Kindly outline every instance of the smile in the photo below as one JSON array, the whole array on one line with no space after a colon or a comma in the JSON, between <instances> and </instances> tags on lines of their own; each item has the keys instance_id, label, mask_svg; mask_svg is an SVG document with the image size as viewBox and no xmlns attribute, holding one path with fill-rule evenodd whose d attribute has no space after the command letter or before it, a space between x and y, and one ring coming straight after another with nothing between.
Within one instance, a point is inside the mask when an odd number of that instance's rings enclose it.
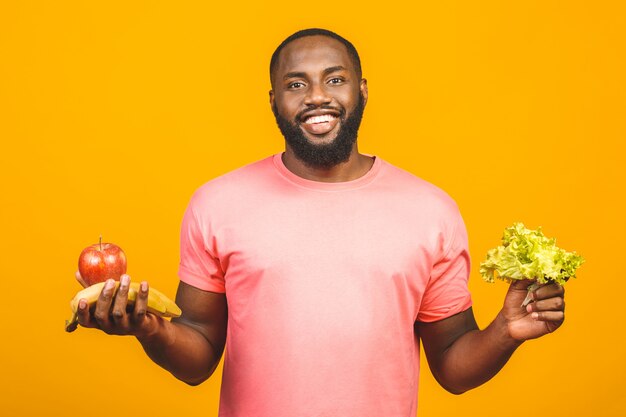
<instances>
[{"instance_id":1,"label":"smile","mask_svg":"<svg viewBox=\"0 0 626 417\"><path fill-rule=\"evenodd\" d=\"M336 119L336 117L332 115L328 114L329 115L313 116L310 117L305 120L305 123L310 124L315 124L320 123L329 122L334 119Z\"/></svg>"},{"instance_id":2,"label":"smile","mask_svg":"<svg viewBox=\"0 0 626 417\"><path fill-rule=\"evenodd\" d=\"M324 114L326 115L313 116L306 118L303 124L301 124L304 130L311 134L318 135L322 135L327 133L334 129L338 122L339 121L339 117L329 114Z\"/></svg>"}]
</instances>

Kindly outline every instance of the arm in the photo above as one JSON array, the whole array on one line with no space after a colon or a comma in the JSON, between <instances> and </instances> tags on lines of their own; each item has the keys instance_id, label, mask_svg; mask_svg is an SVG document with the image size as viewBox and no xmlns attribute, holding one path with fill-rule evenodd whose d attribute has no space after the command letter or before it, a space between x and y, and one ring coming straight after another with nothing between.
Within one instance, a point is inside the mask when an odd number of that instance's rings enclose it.
<instances>
[{"instance_id":1,"label":"arm","mask_svg":"<svg viewBox=\"0 0 626 417\"><path fill-rule=\"evenodd\" d=\"M533 296L534 301L525 308L520 307L525 297L530 281L516 281L510 285L503 307L493 322L483 330L479 330L471 308L463 312L442 320L430 323L415 322L415 330L422 341L431 371L438 382L451 393L459 394L476 387L492 378L506 363L512 354L524 341L542 336L555 330L562 324L564 317L563 287L554 284L543 286L534 291Z\"/></svg>"},{"instance_id":2,"label":"arm","mask_svg":"<svg viewBox=\"0 0 626 417\"><path fill-rule=\"evenodd\" d=\"M226 338L227 314L226 295L201 290L182 282L179 285L176 302L182 311L181 317L169 321L155 315L146 312L148 285L143 282L133 310L127 313L126 309L129 278L123 277L119 290L114 297L111 289L105 286L92 315L86 305L79 305L79 322L82 326L98 328L109 334L135 335L150 358L156 363L173 374L177 378L191 385L196 385L204 381L213 373L223 353Z\"/></svg>"},{"instance_id":3,"label":"arm","mask_svg":"<svg viewBox=\"0 0 626 417\"><path fill-rule=\"evenodd\" d=\"M159 317L151 316L156 322L155 328L147 334L137 336L145 351L152 360L181 380L191 385L197 385L210 377L219 363L224 350L227 324L227 308L225 294L204 291L181 282L177 291L176 301L183 312L181 317L175 318L170 322Z\"/></svg>"}]
</instances>

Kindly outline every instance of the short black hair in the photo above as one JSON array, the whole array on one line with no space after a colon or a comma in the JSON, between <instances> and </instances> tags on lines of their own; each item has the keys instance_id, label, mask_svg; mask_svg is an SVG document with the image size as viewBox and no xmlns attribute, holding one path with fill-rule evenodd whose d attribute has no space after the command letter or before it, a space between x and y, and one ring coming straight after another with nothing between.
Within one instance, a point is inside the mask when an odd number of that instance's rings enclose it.
<instances>
[{"instance_id":1,"label":"short black hair","mask_svg":"<svg viewBox=\"0 0 626 417\"><path fill-rule=\"evenodd\" d=\"M360 58L356 49L352 43L336 33L326 29L316 28L309 28L294 33L285 39L276 49L271 57L270 66L270 81L278 62L278 56L284 47L291 42L297 39L308 36L326 36L337 40L344 44L353 62L359 79L362 77L362 74Z\"/></svg>"}]
</instances>

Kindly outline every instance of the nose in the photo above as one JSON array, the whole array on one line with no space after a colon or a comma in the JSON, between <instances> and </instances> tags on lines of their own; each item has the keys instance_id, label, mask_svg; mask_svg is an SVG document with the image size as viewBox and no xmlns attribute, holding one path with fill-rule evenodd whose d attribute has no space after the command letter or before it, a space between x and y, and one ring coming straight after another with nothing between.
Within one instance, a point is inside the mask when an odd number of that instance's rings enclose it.
<instances>
[{"instance_id":1,"label":"nose","mask_svg":"<svg viewBox=\"0 0 626 417\"><path fill-rule=\"evenodd\" d=\"M305 97L304 103L308 106L317 106L326 105L330 103L332 99L326 90L321 84L313 83L310 87Z\"/></svg>"}]
</instances>

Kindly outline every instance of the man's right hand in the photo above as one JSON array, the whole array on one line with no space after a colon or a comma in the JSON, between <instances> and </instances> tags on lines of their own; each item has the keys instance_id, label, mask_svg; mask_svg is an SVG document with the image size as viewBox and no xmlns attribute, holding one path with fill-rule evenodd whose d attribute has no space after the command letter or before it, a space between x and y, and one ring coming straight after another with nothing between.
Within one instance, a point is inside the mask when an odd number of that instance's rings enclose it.
<instances>
[{"instance_id":1,"label":"man's right hand","mask_svg":"<svg viewBox=\"0 0 626 417\"><path fill-rule=\"evenodd\" d=\"M125 274L121 276L119 289L115 293L115 281L111 279L107 280L103 289L96 303L90 308L85 299L79 300L77 315L79 324L84 327L91 328L97 328L110 335L132 335L140 337L153 333L157 329L159 317L147 312L147 304L149 288L147 281L141 282L134 306L128 306L128 296L130 281L130 276ZM80 273L76 271L76 279L83 287L87 286Z\"/></svg>"},{"instance_id":2,"label":"man's right hand","mask_svg":"<svg viewBox=\"0 0 626 417\"><path fill-rule=\"evenodd\" d=\"M148 283L142 281L133 307L128 306L128 291L130 284L130 277L123 274L117 294L114 290L116 281L109 280L100 294L96 303L89 306L85 300L79 301L77 316L79 324L84 327L96 328L113 335L134 335L152 360L181 380L191 385L197 385L209 377L217 366L224 350L228 318L226 296L222 293L215 293L199 289L180 281L175 302L182 309L182 315L169 321L147 311ZM75 277L83 286L87 286L78 272Z\"/></svg>"}]
</instances>

